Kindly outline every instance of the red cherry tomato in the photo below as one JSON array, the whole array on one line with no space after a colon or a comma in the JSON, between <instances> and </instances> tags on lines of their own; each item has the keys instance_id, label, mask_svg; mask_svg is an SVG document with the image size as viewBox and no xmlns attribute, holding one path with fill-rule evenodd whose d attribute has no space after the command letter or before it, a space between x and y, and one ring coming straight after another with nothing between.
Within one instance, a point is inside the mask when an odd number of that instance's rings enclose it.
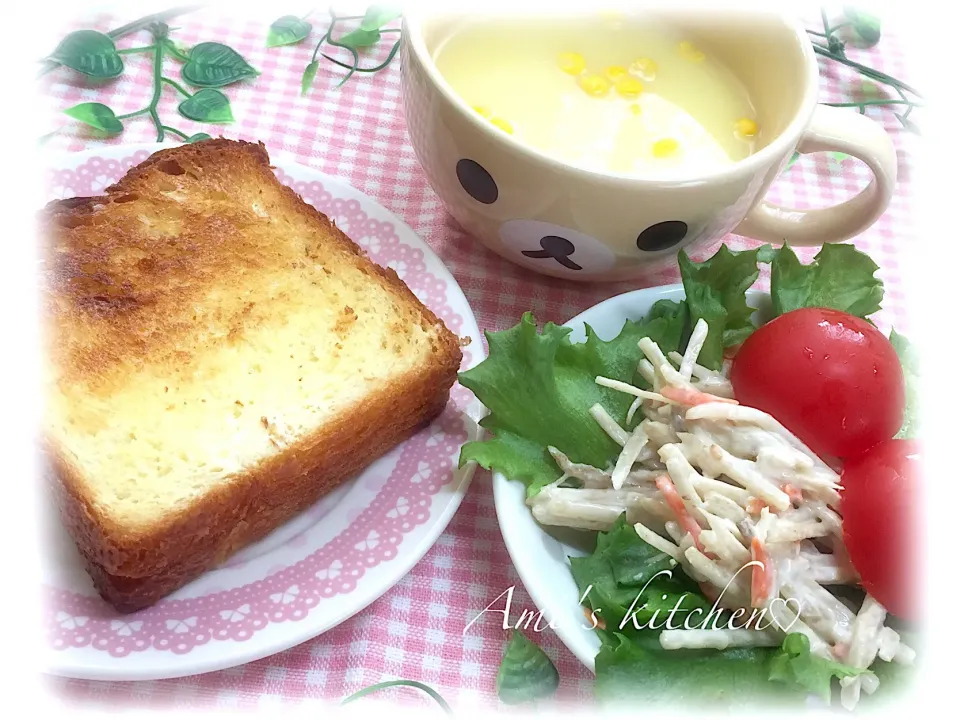
<instances>
[{"instance_id":1,"label":"red cherry tomato","mask_svg":"<svg viewBox=\"0 0 960 720\"><path fill-rule=\"evenodd\" d=\"M917 517L921 495L920 443L910 440L892 439L878 444L862 455L847 461L840 476L842 487L840 509L843 519L843 537L851 560L861 577L861 586L891 613L906 620L917 620L918 554Z\"/></svg>"},{"instance_id":2,"label":"red cherry tomato","mask_svg":"<svg viewBox=\"0 0 960 720\"><path fill-rule=\"evenodd\" d=\"M731 365L731 382L739 403L768 412L822 458L845 458L861 454L878 443L893 437L902 425L905 403L904 377L900 361L891 343L876 327L864 320L840 311L816 308L805 308L786 313L759 328L742 344Z\"/></svg>"}]
</instances>

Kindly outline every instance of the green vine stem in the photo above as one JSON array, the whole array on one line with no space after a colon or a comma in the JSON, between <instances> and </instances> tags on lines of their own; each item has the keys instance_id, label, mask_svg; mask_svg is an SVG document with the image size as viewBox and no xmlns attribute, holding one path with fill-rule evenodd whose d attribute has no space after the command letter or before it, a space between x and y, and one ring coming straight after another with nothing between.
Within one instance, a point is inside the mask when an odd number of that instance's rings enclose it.
<instances>
[{"instance_id":1,"label":"green vine stem","mask_svg":"<svg viewBox=\"0 0 960 720\"><path fill-rule=\"evenodd\" d=\"M63 38L48 60L90 78L109 80L122 76L127 67L121 57L139 53L149 54L152 80L151 93L147 106L118 116L111 107L100 102L82 102L63 110L64 114L110 137L124 132L123 121L143 115L149 117L156 131L156 142L163 142L164 138L174 136L192 144L212 137L205 131L191 135L162 121L159 109L165 85L177 92L179 115L195 123L226 124L235 122L229 99L220 89L238 82L258 77L261 72L252 66L234 49L223 43L214 41L201 42L188 49L179 47L170 36L172 28L162 18L168 18L193 8L183 8L148 16L107 34L90 28L71 31ZM148 31L152 44L122 49L117 49L113 37L140 30ZM183 61L179 71L183 84L165 74L165 60ZM41 142L47 142L58 130L41 137Z\"/></svg>"},{"instance_id":2,"label":"green vine stem","mask_svg":"<svg viewBox=\"0 0 960 720\"><path fill-rule=\"evenodd\" d=\"M400 46L401 41L398 40L393 46L385 60L380 64L371 68L365 68L357 66L352 66L336 59L328 55L321 53L322 57L336 65L355 72L370 73L377 72L388 66L396 54Z\"/></svg>"},{"instance_id":3,"label":"green vine stem","mask_svg":"<svg viewBox=\"0 0 960 720\"><path fill-rule=\"evenodd\" d=\"M409 680L394 680L376 684L360 690L341 701L341 705L347 704L364 696L386 688L402 686L414 687L426 693L437 702L437 703L447 714L452 715L453 713L452 709L437 691L424 684L417 681Z\"/></svg>"},{"instance_id":4,"label":"green vine stem","mask_svg":"<svg viewBox=\"0 0 960 720\"><path fill-rule=\"evenodd\" d=\"M166 48L169 53L176 58L180 60L185 62L189 60L189 57L180 51L173 42L168 37L165 41Z\"/></svg>"},{"instance_id":5,"label":"green vine stem","mask_svg":"<svg viewBox=\"0 0 960 720\"><path fill-rule=\"evenodd\" d=\"M375 73L387 67L396 57L401 41L397 40L390 49L385 60L374 67L361 67L361 50L368 50L376 46L384 36L402 34L402 29L384 27L402 15L399 6L371 5L363 15L338 15L332 7L327 9L329 23L314 47L310 62L304 69L301 79L301 94L305 95L316 77L320 57L348 71L335 87L340 88L356 73ZM302 16L286 15L279 18L271 24L267 37L267 47L298 44L309 37L314 27L307 21L313 11ZM350 54L353 63L348 63L322 52L325 43L331 47L343 50ZM335 33L345 22L360 20L359 26L345 32Z\"/></svg>"},{"instance_id":6,"label":"green vine stem","mask_svg":"<svg viewBox=\"0 0 960 720\"><path fill-rule=\"evenodd\" d=\"M149 114L155 125L158 133L157 142L162 142L164 138L165 128L159 119L158 106L162 93L163 85L162 73L164 54L164 48L163 37L158 36L154 26L151 26L151 31L154 35L156 41L156 45L154 53L154 66L153 70L154 86L154 92L148 110Z\"/></svg>"},{"instance_id":7,"label":"green vine stem","mask_svg":"<svg viewBox=\"0 0 960 720\"><path fill-rule=\"evenodd\" d=\"M821 8L820 13L823 31L807 29L807 33L815 38L823 38L821 42L812 40L811 43L816 54L855 70L864 77L892 88L899 97L824 104L835 107L857 107L862 115L870 106L899 106L905 108L902 112L894 114L904 127L917 131L913 122L908 120L910 114L916 108L923 108L924 104L908 97L908 93L922 100L923 95L914 87L888 74L857 62L847 57L845 51L845 43L835 34L839 29L852 26L854 32L862 37L867 36L870 42L875 43L880 36L879 21L872 23L864 22L863 18L854 8L844 8L848 21L831 25L825 9Z\"/></svg>"},{"instance_id":8,"label":"green vine stem","mask_svg":"<svg viewBox=\"0 0 960 720\"><path fill-rule=\"evenodd\" d=\"M159 128L160 132L165 131L177 136L186 141L189 140L189 136L181 131L169 126L161 125Z\"/></svg>"},{"instance_id":9,"label":"green vine stem","mask_svg":"<svg viewBox=\"0 0 960 720\"><path fill-rule=\"evenodd\" d=\"M149 15L105 33L113 40L149 28L155 23L161 23L174 18L200 9L202 5L190 5L177 7L161 12ZM40 77L60 67L61 63L49 59L44 60L38 75ZM121 51L119 53L133 52L133 50ZM141 48L136 51L145 50Z\"/></svg>"},{"instance_id":10,"label":"green vine stem","mask_svg":"<svg viewBox=\"0 0 960 720\"><path fill-rule=\"evenodd\" d=\"M820 55L857 70L861 74L898 89L904 90L919 97L923 97L921 93L911 86L882 72L856 62L838 54L832 51L828 48L817 43L813 43L814 51Z\"/></svg>"},{"instance_id":11,"label":"green vine stem","mask_svg":"<svg viewBox=\"0 0 960 720\"><path fill-rule=\"evenodd\" d=\"M923 105L906 100L885 99L883 100L870 100L849 102L823 103L833 107L854 107L875 106L898 105L907 105L913 107L923 107Z\"/></svg>"},{"instance_id":12,"label":"green vine stem","mask_svg":"<svg viewBox=\"0 0 960 720\"><path fill-rule=\"evenodd\" d=\"M161 81L166 84L172 87L176 90L186 98L188 98L193 95L179 84L173 80L164 76L165 77L161 77Z\"/></svg>"},{"instance_id":13,"label":"green vine stem","mask_svg":"<svg viewBox=\"0 0 960 720\"><path fill-rule=\"evenodd\" d=\"M312 57L312 61L316 61L320 49L325 41L337 47L347 47L342 45L338 45L331 39L333 31L338 22L348 21L361 19L365 16L337 16L334 11L332 9L328 10L331 20L330 24L327 30L318 42L314 50ZM303 17L309 17L309 14Z\"/></svg>"},{"instance_id":14,"label":"green vine stem","mask_svg":"<svg viewBox=\"0 0 960 720\"><path fill-rule=\"evenodd\" d=\"M163 75L163 63L165 54L170 51L171 42L167 36L168 28L164 22L156 22L151 24L149 28L154 40L154 44L148 47L140 48L141 51L151 50L153 54L153 92L150 102L147 107L133 112L117 116L118 121L143 115L148 113L157 131L157 142L162 142L167 132L186 140L190 139L187 134L177 129L162 123L159 116L158 108L164 85L169 85L186 98L191 98L192 94L175 81Z\"/></svg>"},{"instance_id":15,"label":"green vine stem","mask_svg":"<svg viewBox=\"0 0 960 720\"><path fill-rule=\"evenodd\" d=\"M328 28L315 47L312 57L312 62L316 62L318 54L340 66L347 68L350 72L337 84L338 88L348 81L355 71L366 72L371 71L359 69L359 54L356 48L342 44L332 38L333 30L339 22L364 19L364 15L354 16L338 16L331 7L328 11L331 20ZM354 65L349 65L333 59L327 55L319 52L325 42L331 46L348 50L354 56ZM303 17L309 17L309 13Z\"/></svg>"},{"instance_id":16,"label":"green vine stem","mask_svg":"<svg viewBox=\"0 0 960 720\"><path fill-rule=\"evenodd\" d=\"M150 108L145 108L140 110L129 113L116 116L118 120L123 120L142 115L148 112Z\"/></svg>"},{"instance_id":17,"label":"green vine stem","mask_svg":"<svg viewBox=\"0 0 960 720\"><path fill-rule=\"evenodd\" d=\"M353 65L349 66L349 71L338 84L336 87L340 87L347 82L359 66L359 54L356 48L339 43L331 38L328 32L327 43L331 46L348 50L352 54L354 62Z\"/></svg>"}]
</instances>

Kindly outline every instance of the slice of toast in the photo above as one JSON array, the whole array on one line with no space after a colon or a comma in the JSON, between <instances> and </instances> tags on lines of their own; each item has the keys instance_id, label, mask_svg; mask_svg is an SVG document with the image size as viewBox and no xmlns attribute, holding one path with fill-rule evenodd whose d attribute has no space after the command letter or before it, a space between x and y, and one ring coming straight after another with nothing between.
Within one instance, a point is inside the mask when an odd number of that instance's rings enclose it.
<instances>
[{"instance_id":1,"label":"slice of toast","mask_svg":"<svg viewBox=\"0 0 960 720\"><path fill-rule=\"evenodd\" d=\"M291 518L435 418L445 406L462 357L458 339L415 297L393 271L376 265L328 219L276 179L263 145L218 139L158 151L99 196L51 202L42 213L45 402L43 437L63 521L73 537L100 594L121 613L148 607Z\"/></svg>"}]
</instances>

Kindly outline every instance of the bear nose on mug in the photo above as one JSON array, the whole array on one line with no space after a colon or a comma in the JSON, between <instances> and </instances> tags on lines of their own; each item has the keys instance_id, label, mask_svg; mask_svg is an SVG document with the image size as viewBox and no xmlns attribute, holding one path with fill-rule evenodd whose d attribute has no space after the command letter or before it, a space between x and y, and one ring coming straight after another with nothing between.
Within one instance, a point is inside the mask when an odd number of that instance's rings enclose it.
<instances>
[{"instance_id":1,"label":"bear nose on mug","mask_svg":"<svg viewBox=\"0 0 960 720\"><path fill-rule=\"evenodd\" d=\"M583 268L568 257L573 254L575 250L574 244L568 240L559 236L552 235L542 237L540 241L541 250L537 251L531 251L529 250L521 252L524 256L532 258L552 258L565 267L574 270L580 270Z\"/></svg>"}]
</instances>

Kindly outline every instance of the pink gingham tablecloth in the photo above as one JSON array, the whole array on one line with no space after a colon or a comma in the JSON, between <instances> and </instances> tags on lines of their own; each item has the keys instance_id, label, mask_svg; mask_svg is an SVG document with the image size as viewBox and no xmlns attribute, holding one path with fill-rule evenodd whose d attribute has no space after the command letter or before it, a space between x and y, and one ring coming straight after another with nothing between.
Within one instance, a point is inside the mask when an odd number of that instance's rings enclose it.
<instances>
[{"instance_id":1,"label":"pink gingham tablecloth","mask_svg":"<svg viewBox=\"0 0 960 720\"><path fill-rule=\"evenodd\" d=\"M173 39L188 47L202 41L222 41L239 51L261 74L256 79L227 87L236 122L226 126L201 126L176 115L176 93L166 89L160 115L189 134L202 131L250 141L263 141L269 150L291 153L300 163L341 178L401 217L429 243L458 280L483 330L502 330L515 324L524 311L532 311L538 320L562 323L599 301L632 289L680 281L675 270L652 276L639 283L583 285L537 276L498 257L471 240L445 212L426 181L407 138L401 107L399 61L377 75L358 75L336 90L342 70L323 62L308 97L300 96L300 76L311 56L313 42L267 50L265 40L270 21L300 8L279 5L255 18L206 7L171 21ZM361 613L319 637L266 659L228 670L174 680L110 683L50 678L48 688L70 701L113 707L128 703L164 708L183 707L258 708L318 699L337 701L363 687L396 678L419 680L433 687L455 707L498 708L493 682L509 633L501 627L501 616L489 613L463 631L479 612L513 586L513 623L523 610L536 611L509 560L497 523L489 473L480 470L455 517L429 553L400 583ZM145 116L128 122L122 137L106 140L94 138L59 111L82 101L102 101L120 114L144 108L152 91L149 58L143 55L125 55L127 70L121 79L98 88L85 86L79 76L61 67L39 82L50 113L50 129L63 126L47 145L75 152L104 145L155 141L154 127ZM853 242L879 263L887 291L878 325L910 332L901 281L902 255L913 239L911 216L911 167L919 138L905 131L889 109L872 107L867 114L883 123L899 150L899 185L891 206L877 224ZM854 194L869 181L869 171L857 161L820 155L803 157L774 185L771 200L800 208L832 205ZM548 629L535 637L560 669L560 700L590 701L592 676ZM821 60L821 102L849 101L872 91L855 72ZM887 32L874 50L848 50L858 60L909 82L909 73L895 38ZM108 31L142 15L135 9L122 16L91 15L71 19L63 32L84 27ZM432 702L412 689L389 690L399 702ZM143 32L117 41L120 48L145 45L150 36ZM732 235L724 240L734 249L753 247L757 243ZM313 13L314 37L327 28L323 11ZM716 251L716 245L692 253L700 260ZM800 249L801 258L808 262L816 251ZM389 41L372 58L384 57Z\"/></svg>"}]
</instances>

